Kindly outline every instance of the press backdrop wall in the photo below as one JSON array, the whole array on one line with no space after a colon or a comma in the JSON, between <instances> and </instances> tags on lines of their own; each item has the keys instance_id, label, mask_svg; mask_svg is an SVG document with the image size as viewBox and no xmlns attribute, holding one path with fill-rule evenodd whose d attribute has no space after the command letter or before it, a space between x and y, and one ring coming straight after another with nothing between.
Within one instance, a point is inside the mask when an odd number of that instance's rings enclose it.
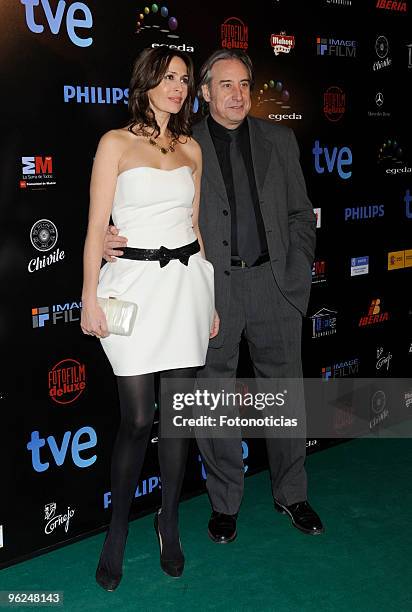
<instances>
[{"instance_id":1,"label":"press backdrop wall","mask_svg":"<svg viewBox=\"0 0 412 612\"><path fill-rule=\"evenodd\" d=\"M124 126L127 119L127 91L133 61L143 47L164 44L189 51L198 70L203 60L219 46L246 48L257 68L252 114L293 127L298 139L309 194L318 215L317 250L310 307L304 322L303 353L305 376L324 378L342 376L407 376L411 365L411 267L412 233L410 117L412 61L411 3L368 0L270 0L248 4L244 11L236 1L197 3L184 0L145 5L138 1L4 0L1 5L0 67L3 80L1 123L1 220L0 262L2 367L0 383L1 443L0 566L4 566L102 528L110 519L110 456L119 417L114 377L98 342L80 332L81 259L87 221L90 172L98 140L106 130ZM153 510L160 502L156 423L131 513L135 516ZM196 447L193 443L185 484L185 496L203 490L205 477ZM246 473L262 469L266 463L264 443L246 439L243 444ZM247 350L243 345L239 373L250 374ZM307 451L325 448L331 441L310 439Z\"/></svg>"}]
</instances>

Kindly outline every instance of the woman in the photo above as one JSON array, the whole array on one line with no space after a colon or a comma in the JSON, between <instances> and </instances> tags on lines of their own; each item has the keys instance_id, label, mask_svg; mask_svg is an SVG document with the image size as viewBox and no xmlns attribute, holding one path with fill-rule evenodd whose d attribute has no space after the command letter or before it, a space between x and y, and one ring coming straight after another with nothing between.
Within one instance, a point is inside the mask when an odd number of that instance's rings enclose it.
<instances>
[{"instance_id":1,"label":"woman","mask_svg":"<svg viewBox=\"0 0 412 612\"><path fill-rule=\"evenodd\" d=\"M114 590L121 580L124 551L128 530L128 515L139 477L153 421L154 403L154 371L166 378L194 378L198 367L204 365L209 339L218 334L219 318L214 309L213 265L206 260L198 226L201 171L202 164L200 147L191 137L190 119L194 96L193 66L189 56L182 52L164 47L143 50L135 62L129 93L130 124L126 128L110 131L101 138L96 154L91 179L89 221L84 251L84 277L81 326L84 333L99 337L116 376L120 401L121 421L114 447L111 466L112 516L96 573L96 580L105 590ZM185 564L178 531L178 505L186 461L189 439L160 438L158 447L162 486L162 507L155 517L155 527L159 542L161 567L168 575L181 576ZM138 314L131 336L109 335L104 313L97 303L97 297L113 297L137 303ZM99 274L104 238L110 215L128 240L128 246L115 264L105 264ZM167 407L161 404L160 417Z\"/></svg>"}]
</instances>

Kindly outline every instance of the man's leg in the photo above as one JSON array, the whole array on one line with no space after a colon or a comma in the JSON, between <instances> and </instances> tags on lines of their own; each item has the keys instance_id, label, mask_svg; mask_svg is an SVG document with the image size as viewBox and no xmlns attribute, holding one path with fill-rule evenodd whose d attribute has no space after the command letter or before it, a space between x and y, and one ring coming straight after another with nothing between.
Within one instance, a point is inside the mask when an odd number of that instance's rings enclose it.
<instances>
[{"instance_id":1,"label":"man's leg","mask_svg":"<svg viewBox=\"0 0 412 612\"><path fill-rule=\"evenodd\" d=\"M239 437L223 438L216 437L207 439L197 436L197 441L205 466L207 474L206 485L213 511L208 526L209 538L218 543L227 543L233 541L237 536L236 523L237 515L242 500L244 484L244 471L241 440L241 432L239 428ZM244 313L241 277L235 269L232 273L231 286L231 304L225 326L224 345L220 348L209 348L205 366L197 371L198 387L214 389L217 385L212 381L222 379L230 379L235 382L239 353L239 346L245 322Z\"/></svg>"},{"instance_id":2,"label":"man's leg","mask_svg":"<svg viewBox=\"0 0 412 612\"><path fill-rule=\"evenodd\" d=\"M248 270L249 279L247 286L246 328L245 332L256 378L302 378L301 351L301 338L302 316L284 297L278 288L272 274L269 263L262 266ZM306 456L306 441L304 437L288 438L275 438L267 436L266 441L273 494L276 510L290 516L293 525L305 533L314 535L322 533L324 529L320 518L307 502L307 478L304 465ZM297 398L296 404L291 406L300 420L304 421L305 413L303 393L301 388L293 395Z\"/></svg>"},{"instance_id":3,"label":"man's leg","mask_svg":"<svg viewBox=\"0 0 412 612\"><path fill-rule=\"evenodd\" d=\"M238 513L243 494L244 477L241 438L241 432L238 438L205 438L197 437L197 443L204 462L207 474L206 486L211 501L212 507L215 512L233 515ZM208 348L205 367L198 369L197 377L200 387L207 387L207 379L235 379L239 355L239 346L244 325L244 313L241 280L236 269L232 272L231 285L231 297L229 313L226 320L224 342L223 346L219 348ZM211 380L211 388L214 386Z\"/></svg>"},{"instance_id":4,"label":"man's leg","mask_svg":"<svg viewBox=\"0 0 412 612\"><path fill-rule=\"evenodd\" d=\"M246 329L245 333L256 378L302 378L301 351L301 337L302 317L299 311L286 300L276 285L269 263L248 270L248 301ZM286 506L307 499L307 479L304 465L306 454L306 440L302 438L280 438L267 437L266 441L272 486L273 497ZM304 414L304 406L296 407L298 413Z\"/></svg>"}]
</instances>

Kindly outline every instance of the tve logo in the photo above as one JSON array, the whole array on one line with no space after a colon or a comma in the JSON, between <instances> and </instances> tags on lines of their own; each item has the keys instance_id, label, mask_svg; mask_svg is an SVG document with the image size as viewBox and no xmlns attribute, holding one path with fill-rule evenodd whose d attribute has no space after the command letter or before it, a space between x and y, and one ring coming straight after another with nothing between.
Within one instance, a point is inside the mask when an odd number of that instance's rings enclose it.
<instances>
[{"instance_id":1,"label":"tve logo","mask_svg":"<svg viewBox=\"0 0 412 612\"><path fill-rule=\"evenodd\" d=\"M84 451L97 446L97 436L95 431L92 427L86 426L80 429L72 435L71 431L65 432L62 440L59 446L54 436L50 435L46 438L42 438L39 431L32 431L30 440L27 444L27 448L31 453L33 469L37 472L43 472L49 469L50 465L49 461L42 461L40 449L46 445L50 452L47 458L53 461L58 467L62 466L66 458L70 441L71 443L71 454L73 462L78 468L86 468L92 465L96 460L96 454L86 457L81 455ZM83 437L83 441L79 440Z\"/></svg>"},{"instance_id":2,"label":"tve logo","mask_svg":"<svg viewBox=\"0 0 412 612\"><path fill-rule=\"evenodd\" d=\"M326 170L331 174L335 168L335 166L341 179L349 179L352 174L352 170L344 170L344 166L351 166L352 162L352 153L350 148L346 146L339 149L335 146L331 151L328 147L324 146L321 147L319 141L316 139L313 150L315 169L318 174L323 174ZM323 158L326 163L326 169L322 163Z\"/></svg>"},{"instance_id":3,"label":"tve logo","mask_svg":"<svg viewBox=\"0 0 412 612\"><path fill-rule=\"evenodd\" d=\"M44 25L35 22L35 16L39 16L40 11L35 11L35 7L38 7L40 1L42 6L44 15L49 26L51 33L55 35L59 34L65 11L66 3L64 0L59 0L54 15L49 0L21 0L20 1L25 7L25 13L26 23L29 29L34 33L38 34L44 32ZM77 28L90 29L93 24L93 18L90 10L87 5L81 2L74 2L67 8L66 17L66 31L72 43L77 46L82 47L87 47L91 45L93 41L92 37L81 38L76 31Z\"/></svg>"}]
</instances>

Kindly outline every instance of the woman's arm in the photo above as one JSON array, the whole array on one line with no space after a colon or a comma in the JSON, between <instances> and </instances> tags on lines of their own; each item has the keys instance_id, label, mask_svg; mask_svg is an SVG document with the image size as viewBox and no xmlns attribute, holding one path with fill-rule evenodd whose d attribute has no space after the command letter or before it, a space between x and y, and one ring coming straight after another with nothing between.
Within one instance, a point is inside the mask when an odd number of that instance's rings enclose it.
<instances>
[{"instance_id":1,"label":"woman's arm","mask_svg":"<svg viewBox=\"0 0 412 612\"><path fill-rule=\"evenodd\" d=\"M103 245L112 207L118 172L118 164L121 154L121 137L113 131L109 131L101 139L97 149L92 171L90 187L90 200L88 228L84 247L83 268L82 313L81 328L86 333L101 336L108 335L106 323L103 311L97 306L97 289L99 274L103 251Z\"/></svg>"},{"instance_id":2,"label":"woman's arm","mask_svg":"<svg viewBox=\"0 0 412 612\"><path fill-rule=\"evenodd\" d=\"M192 225L200 245L201 253L204 259L206 259L203 242L199 226L200 189L201 185L202 163L202 156L201 149L197 142L192 139L191 144L192 142L194 153L193 157L196 165L193 175L195 187L195 194L193 204ZM220 319L216 309L215 311L212 326L210 330L209 338L212 339L219 333Z\"/></svg>"},{"instance_id":3,"label":"woman's arm","mask_svg":"<svg viewBox=\"0 0 412 612\"><path fill-rule=\"evenodd\" d=\"M201 253L203 258L206 259L203 242L199 226L200 191L202 171L202 153L200 147L197 142L192 139L191 142L193 153L192 157L195 164L195 169L193 173L193 177L195 188L195 193L193 203L192 224L194 232L199 242Z\"/></svg>"}]
</instances>

